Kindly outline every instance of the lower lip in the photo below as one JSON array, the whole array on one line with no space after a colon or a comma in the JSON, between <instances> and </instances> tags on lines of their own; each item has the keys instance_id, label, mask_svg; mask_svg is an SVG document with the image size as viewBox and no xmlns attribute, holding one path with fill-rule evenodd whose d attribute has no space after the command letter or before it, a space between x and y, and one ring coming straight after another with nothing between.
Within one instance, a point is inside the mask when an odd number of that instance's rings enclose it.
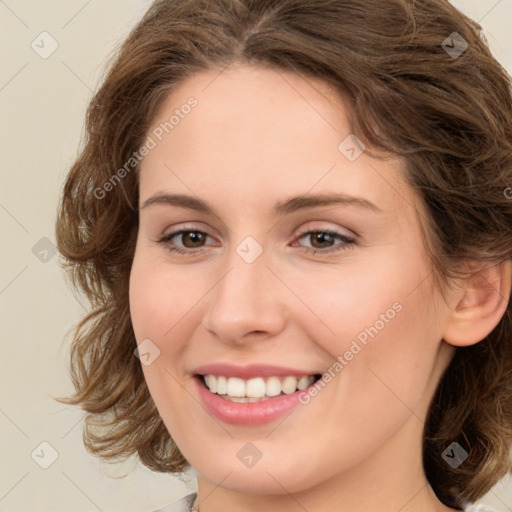
<instances>
[{"instance_id":1,"label":"lower lip","mask_svg":"<svg viewBox=\"0 0 512 512\"><path fill-rule=\"evenodd\" d=\"M222 398L217 394L212 393L208 390L203 382L201 377L196 376L194 379L197 384L200 398L205 408L212 416L221 421L230 424L251 426L268 423L278 419L290 412L300 403L298 399L299 393L307 392L308 388L287 395L285 394L276 396L260 402L245 403L228 401Z\"/></svg>"}]
</instances>

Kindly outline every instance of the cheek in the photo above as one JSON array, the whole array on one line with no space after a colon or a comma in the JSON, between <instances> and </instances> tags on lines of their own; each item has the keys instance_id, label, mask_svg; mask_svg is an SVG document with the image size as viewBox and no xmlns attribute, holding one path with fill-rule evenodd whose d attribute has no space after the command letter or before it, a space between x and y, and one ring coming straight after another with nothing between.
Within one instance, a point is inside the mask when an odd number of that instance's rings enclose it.
<instances>
[{"instance_id":1,"label":"cheek","mask_svg":"<svg viewBox=\"0 0 512 512\"><path fill-rule=\"evenodd\" d=\"M130 278L130 313L135 336L138 344L148 339L158 347L159 353L152 363L147 365L141 363L144 376L150 392L160 414L168 425L175 425L174 411L181 411L187 404L183 403L175 377L181 370L179 363L188 338L187 334L173 337L173 343L164 343L172 335L174 326L183 330L186 323L179 320L184 317L192 302L185 297L192 293L180 285L179 280L173 279L172 283L156 262L141 250L134 258Z\"/></svg>"},{"instance_id":2,"label":"cheek","mask_svg":"<svg viewBox=\"0 0 512 512\"><path fill-rule=\"evenodd\" d=\"M161 262L151 257L142 250L134 257L130 278L130 310L134 331L138 342L146 338L153 339L157 345L161 345L169 332L185 314L190 307L199 291L198 289L194 290L178 271L171 275L163 266Z\"/></svg>"},{"instance_id":3,"label":"cheek","mask_svg":"<svg viewBox=\"0 0 512 512\"><path fill-rule=\"evenodd\" d=\"M416 267L404 268L403 262L390 256L389 258L374 258L371 264L365 263L344 266L340 265L338 269L331 268L320 271L309 271L298 275L282 273L283 281L293 284L294 291L306 308L302 308L304 314L296 316L296 320L302 320L303 329L324 344L336 350L347 350L351 343L347 341L358 338L363 342L375 337L386 338L391 342L390 336L384 336L385 333L399 328L407 330L412 329L427 321L425 305L427 301L418 285L427 274L424 269ZM396 344L405 341L400 337L393 337Z\"/></svg>"},{"instance_id":4,"label":"cheek","mask_svg":"<svg viewBox=\"0 0 512 512\"><path fill-rule=\"evenodd\" d=\"M139 344L144 340L149 339L158 347L159 354L153 365L142 366L146 381L157 407L173 402L173 407L168 410L166 414L175 410L181 410L179 387L176 379L181 380L189 370L187 357L190 342L200 322L202 311L203 299L212 285L205 279L198 278L198 271L172 268L164 258L142 245L136 253L133 261L130 278L130 313L136 339Z\"/></svg>"},{"instance_id":5,"label":"cheek","mask_svg":"<svg viewBox=\"0 0 512 512\"><path fill-rule=\"evenodd\" d=\"M161 316L158 312L162 306L161 299L161 291L158 283L155 279L155 275L150 269L140 258L136 256L133 263L130 278L130 312L135 335L138 343L147 338L153 339L158 343L157 334L164 327L159 323L163 322Z\"/></svg>"},{"instance_id":6,"label":"cheek","mask_svg":"<svg viewBox=\"0 0 512 512\"><path fill-rule=\"evenodd\" d=\"M296 281L296 294L307 299L306 304L310 312L300 317L301 329L309 334L311 339L332 357L331 371L340 378L333 378L338 391L335 400L345 407L351 402L353 410L352 418L368 418L368 410L377 411L386 407L396 408L397 414L415 408L425 391L436 360L437 351L441 338L441 320L433 306L433 297L426 290L430 283L429 270L421 255L397 251L384 258L375 258L372 265L362 265L364 272L356 271L355 267L341 267L334 277L333 272L315 273Z\"/></svg>"}]
</instances>

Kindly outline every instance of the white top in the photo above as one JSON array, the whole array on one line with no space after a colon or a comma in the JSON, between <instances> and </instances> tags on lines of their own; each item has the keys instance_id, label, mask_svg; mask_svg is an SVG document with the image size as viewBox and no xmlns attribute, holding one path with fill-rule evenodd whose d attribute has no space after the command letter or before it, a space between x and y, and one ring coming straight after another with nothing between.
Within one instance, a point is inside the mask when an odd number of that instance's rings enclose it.
<instances>
[{"instance_id":1,"label":"white top","mask_svg":"<svg viewBox=\"0 0 512 512\"><path fill-rule=\"evenodd\" d=\"M189 512L192 508L193 503L197 496L197 492L193 492L185 496L184 497L167 504L160 508L151 512Z\"/></svg>"},{"instance_id":2,"label":"white top","mask_svg":"<svg viewBox=\"0 0 512 512\"><path fill-rule=\"evenodd\" d=\"M172 502L158 509L151 512L190 512L192 508L193 503L197 496L197 492L193 492L184 497ZM482 504L473 504L466 508L464 512L499 512L494 509L486 505Z\"/></svg>"}]
</instances>

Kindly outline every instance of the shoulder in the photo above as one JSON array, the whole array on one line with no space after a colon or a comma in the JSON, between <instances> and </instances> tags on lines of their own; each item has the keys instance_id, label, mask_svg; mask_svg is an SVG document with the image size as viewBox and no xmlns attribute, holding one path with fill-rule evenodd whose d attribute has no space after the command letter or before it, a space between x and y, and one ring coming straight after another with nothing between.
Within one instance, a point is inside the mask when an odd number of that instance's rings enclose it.
<instances>
[{"instance_id":1,"label":"shoulder","mask_svg":"<svg viewBox=\"0 0 512 512\"><path fill-rule=\"evenodd\" d=\"M150 512L189 512L195 499L197 495L196 491L189 494L175 501L169 503L155 510Z\"/></svg>"},{"instance_id":2,"label":"shoulder","mask_svg":"<svg viewBox=\"0 0 512 512\"><path fill-rule=\"evenodd\" d=\"M483 504L472 504L464 509L464 512L500 512L495 509L487 505Z\"/></svg>"},{"instance_id":3,"label":"shoulder","mask_svg":"<svg viewBox=\"0 0 512 512\"><path fill-rule=\"evenodd\" d=\"M192 505L197 496L197 492L193 492L179 499L169 503L159 508L150 512L189 512ZM465 508L463 512L498 512L497 510L491 507L484 504L472 504Z\"/></svg>"}]
</instances>

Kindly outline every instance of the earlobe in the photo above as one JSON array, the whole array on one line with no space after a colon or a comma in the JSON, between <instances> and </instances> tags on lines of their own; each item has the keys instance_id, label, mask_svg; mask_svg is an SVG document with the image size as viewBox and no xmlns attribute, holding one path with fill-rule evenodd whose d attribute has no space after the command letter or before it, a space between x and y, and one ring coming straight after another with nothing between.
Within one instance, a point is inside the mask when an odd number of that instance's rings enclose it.
<instances>
[{"instance_id":1,"label":"earlobe","mask_svg":"<svg viewBox=\"0 0 512 512\"><path fill-rule=\"evenodd\" d=\"M443 333L443 339L448 343L455 346L468 346L477 343L485 338L498 324L505 313L510 298L512 283L512 260L507 260L499 264L484 264L470 277L463 280L450 305L451 309Z\"/></svg>"}]
</instances>

